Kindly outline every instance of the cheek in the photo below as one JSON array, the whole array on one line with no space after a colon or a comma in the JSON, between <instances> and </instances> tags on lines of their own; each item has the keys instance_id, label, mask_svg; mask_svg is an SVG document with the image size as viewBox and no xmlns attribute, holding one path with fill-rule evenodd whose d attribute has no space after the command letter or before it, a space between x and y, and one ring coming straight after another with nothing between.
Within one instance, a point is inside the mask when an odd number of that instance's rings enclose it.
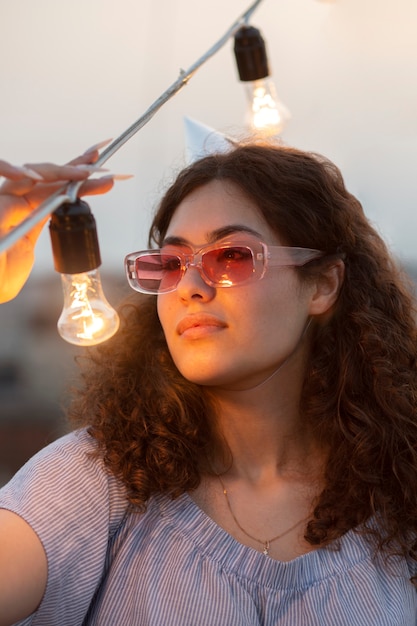
<instances>
[{"instance_id":1,"label":"cheek","mask_svg":"<svg viewBox=\"0 0 417 626\"><path fill-rule=\"evenodd\" d=\"M172 324L172 308L170 304L169 294L164 295L157 295L157 312L159 320L165 335L169 334L170 328L170 320Z\"/></svg>"},{"instance_id":2,"label":"cheek","mask_svg":"<svg viewBox=\"0 0 417 626\"><path fill-rule=\"evenodd\" d=\"M249 307L252 314L252 321L262 335L267 335L269 331L276 331L281 337L287 332L291 334L304 325L306 319L309 315L309 306L310 298L309 291L307 290L290 276L287 278L282 276L280 282L277 277L273 280L269 281L268 289L259 294L253 293ZM242 312L245 316L248 309L248 301L242 306Z\"/></svg>"},{"instance_id":3,"label":"cheek","mask_svg":"<svg viewBox=\"0 0 417 626\"><path fill-rule=\"evenodd\" d=\"M161 296L157 295L157 312L160 323L165 333L164 322L164 315L165 307L163 302L161 302Z\"/></svg>"}]
</instances>

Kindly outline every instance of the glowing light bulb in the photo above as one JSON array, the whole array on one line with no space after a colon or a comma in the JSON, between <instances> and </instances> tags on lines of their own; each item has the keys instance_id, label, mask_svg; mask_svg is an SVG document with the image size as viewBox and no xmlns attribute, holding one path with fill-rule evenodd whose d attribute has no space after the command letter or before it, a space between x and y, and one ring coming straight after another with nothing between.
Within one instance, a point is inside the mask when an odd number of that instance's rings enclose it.
<instances>
[{"instance_id":1,"label":"glowing light bulb","mask_svg":"<svg viewBox=\"0 0 417 626\"><path fill-rule=\"evenodd\" d=\"M50 231L55 268L61 275L64 298L64 306L58 322L58 331L62 338L70 343L81 346L91 346L107 340L117 332L119 325L119 317L105 297L102 289L100 276L97 268L101 263L95 220L87 203L78 199L76 202L64 204L53 213L50 224Z\"/></svg>"},{"instance_id":2,"label":"glowing light bulb","mask_svg":"<svg viewBox=\"0 0 417 626\"><path fill-rule=\"evenodd\" d=\"M249 125L255 133L268 136L280 134L291 116L287 108L277 97L274 85L270 77L265 43L258 29L245 25L238 30L235 37L234 51L240 80L246 84L246 90L249 101Z\"/></svg>"},{"instance_id":3,"label":"glowing light bulb","mask_svg":"<svg viewBox=\"0 0 417 626\"><path fill-rule=\"evenodd\" d=\"M59 333L68 342L76 345L85 346L95 345L108 339L117 332L119 325L119 318L116 312L110 305L104 295L98 270L94 270L78 274L61 274L64 297L64 304L62 312L57 324Z\"/></svg>"},{"instance_id":4,"label":"glowing light bulb","mask_svg":"<svg viewBox=\"0 0 417 626\"><path fill-rule=\"evenodd\" d=\"M249 103L249 123L254 131L266 135L277 135L281 133L290 117L290 113L283 103L279 101L276 95L274 83L268 77L251 82L246 84Z\"/></svg>"}]
</instances>

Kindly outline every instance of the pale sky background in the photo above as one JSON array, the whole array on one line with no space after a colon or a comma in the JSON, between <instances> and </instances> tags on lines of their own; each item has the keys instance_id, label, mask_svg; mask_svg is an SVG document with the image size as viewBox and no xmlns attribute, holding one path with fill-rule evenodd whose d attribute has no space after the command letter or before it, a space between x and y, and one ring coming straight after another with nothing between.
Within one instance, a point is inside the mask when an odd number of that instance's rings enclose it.
<instances>
[{"instance_id":1,"label":"pale sky background","mask_svg":"<svg viewBox=\"0 0 417 626\"><path fill-rule=\"evenodd\" d=\"M248 0L9 0L0 0L0 157L16 163L47 160L63 163L98 141L121 134L178 77L180 68L188 69L251 4ZM335 0L329 3L317 0L263 0L250 23L260 29L266 41L270 64L277 91L293 115L282 137L287 144L319 152L331 158L341 169L350 190L361 199L366 212L400 257L417 263L417 175L417 0ZM166 184L184 164L183 116L191 117L225 133L241 132L244 126L246 103L243 84L238 81L231 40L217 55L206 63L183 89L106 165L115 173L135 174L132 180L121 182L106 196L89 199L97 221L104 269L123 272L123 259L126 253L145 247L150 216ZM44 232L38 245L35 273L54 272L48 232Z\"/></svg>"}]
</instances>

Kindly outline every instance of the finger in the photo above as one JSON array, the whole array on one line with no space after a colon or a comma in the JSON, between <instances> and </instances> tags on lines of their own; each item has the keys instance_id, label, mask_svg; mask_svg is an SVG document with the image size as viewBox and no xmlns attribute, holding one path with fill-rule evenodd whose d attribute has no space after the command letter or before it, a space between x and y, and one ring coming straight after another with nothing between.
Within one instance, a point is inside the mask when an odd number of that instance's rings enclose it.
<instances>
[{"instance_id":1,"label":"finger","mask_svg":"<svg viewBox=\"0 0 417 626\"><path fill-rule=\"evenodd\" d=\"M90 179L81 185L79 192L79 195L85 195L100 194L105 193L112 189L116 181L130 180L134 176L130 174L111 174L113 175L105 176L100 178L94 179Z\"/></svg>"},{"instance_id":2,"label":"finger","mask_svg":"<svg viewBox=\"0 0 417 626\"><path fill-rule=\"evenodd\" d=\"M35 208L54 193L62 188L62 182L59 183L38 184L29 191L25 196L31 207ZM108 192L113 186L113 176L106 176L101 178L86 180L81 186L78 192L78 195L95 195Z\"/></svg>"},{"instance_id":3,"label":"finger","mask_svg":"<svg viewBox=\"0 0 417 626\"><path fill-rule=\"evenodd\" d=\"M99 152L98 151L94 151L87 154L87 153L79 156L71 160L67 165L73 166L77 166L85 164L92 164L96 162L99 156Z\"/></svg>"},{"instance_id":4,"label":"finger","mask_svg":"<svg viewBox=\"0 0 417 626\"><path fill-rule=\"evenodd\" d=\"M94 167L90 168L82 168L70 165L65 165L61 166L51 163L45 162L47 163L25 164L25 166L39 174L44 182L69 181L81 181L85 179L94 171L96 171Z\"/></svg>"},{"instance_id":5,"label":"finger","mask_svg":"<svg viewBox=\"0 0 417 626\"><path fill-rule=\"evenodd\" d=\"M0 159L0 176L3 176L11 180L19 180L23 178L28 178L35 180L41 180L42 178L39 174L28 168L21 166L17 166L13 165L6 161Z\"/></svg>"},{"instance_id":6,"label":"finger","mask_svg":"<svg viewBox=\"0 0 417 626\"><path fill-rule=\"evenodd\" d=\"M106 146L110 143L112 142L112 138L102 141L97 143L92 146L86 150L85 150L84 154L88 154L88 153L93 151L97 151Z\"/></svg>"},{"instance_id":7,"label":"finger","mask_svg":"<svg viewBox=\"0 0 417 626\"><path fill-rule=\"evenodd\" d=\"M93 153L93 154L100 151L100 149L106 146L112 142L112 138L102 141L97 143L85 150L84 155L88 155Z\"/></svg>"},{"instance_id":8,"label":"finger","mask_svg":"<svg viewBox=\"0 0 417 626\"><path fill-rule=\"evenodd\" d=\"M41 197L45 197L52 193L64 183L71 181L82 181L88 178L96 169L68 166L60 166L49 163L43 163L39 164L30 164L23 166L35 171L42 183L38 183ZM33 178L21 177L20 180L5 180L0 188L1 193L21 196L27 194L34 188L35 182ZM51 183L60 183L60 185L51 185Z\"/></svg>"},{"instance_id":9,"label":"finger","mask_svg":"<svg viewBox=\"0 0 417 626\"><path fill-rule=\"evenodd\" d=\"M90 179L82 184L79 190L78 195L82 196L89 195L95 195L102 194L106 193L112 189L114 185L114 176L105 176L105 177L94 179Z\"/></svg>"},{"instance_id":10,"label":"finger","mask_svg":"<svg viewBox=\"0 0 417 626\"><path fill-rule=\"evenodd\" d=\"M37 168L36 176L43 182L38 184L38 197L44 198L51 194L65 183L74 182L80 182L86 179L92 174L100 172L107 172L107 169L98 167L91 165L82 164L78 166L59 166L49 163L32 164L31 168ZM30 192L38 181L21 175L20 180L5 180L0 187L0 193L21 196ZM4 170L8 169L4 166Z\"/></svg>"},{"instance_id":11,"label":"finger","mask_svg":"<svg viewBox=\"0 0 417 626\"><path fill-rule=\"evenodd\" d=\"M0 194L2 195L6 194L16 196L22 196L26 194L32 190L36 182L32 179L26 178L22 178L19 180L10 180L8 179L3 182L0 187Z\"/></svg>"},{"instance_id":12,"label":"finger","mask_svg":"<svg viewBox=\"0 0 417 626\"><path fill-rule=\"evenodd\" d=\"M70 161L69 164L74 165L86 163L87 164L96 162L99 156L99 150L104 147L108 145L113 139L108 139L98 143L94 145L89 148L81 155Z\"/></svg>"}]
</instances>

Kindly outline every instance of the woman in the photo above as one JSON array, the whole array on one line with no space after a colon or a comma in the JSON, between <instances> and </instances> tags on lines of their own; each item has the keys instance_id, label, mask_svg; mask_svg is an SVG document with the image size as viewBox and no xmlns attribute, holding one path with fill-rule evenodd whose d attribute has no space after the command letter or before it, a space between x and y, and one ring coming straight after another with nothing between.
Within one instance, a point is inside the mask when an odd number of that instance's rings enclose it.
<instances>
[{"instance_id":1,"label":"woman","mask_svg":"<svg viewBox=\"0 0 417 626\"><path fill-rule=\"evenodd\" d=\"M84 385L70 411L74 425L82 427L38 454L0 494L1 555L7 588L0 587L1 624L86 624L185 625L414 624L417 616L415 538L417 528L416 329L413 304L406 282L394 265L381 239L368 223L357 200L347 192L337 168L320 157L289 148L246 145L225 154L206 157L182 172L164 196L151 228L150 241L159 249L127 255L126 266L130 286L146 295L133 297L124 307L123 327L115 338L90 353L84 371Z\"/></svg>"}]
</instances>

